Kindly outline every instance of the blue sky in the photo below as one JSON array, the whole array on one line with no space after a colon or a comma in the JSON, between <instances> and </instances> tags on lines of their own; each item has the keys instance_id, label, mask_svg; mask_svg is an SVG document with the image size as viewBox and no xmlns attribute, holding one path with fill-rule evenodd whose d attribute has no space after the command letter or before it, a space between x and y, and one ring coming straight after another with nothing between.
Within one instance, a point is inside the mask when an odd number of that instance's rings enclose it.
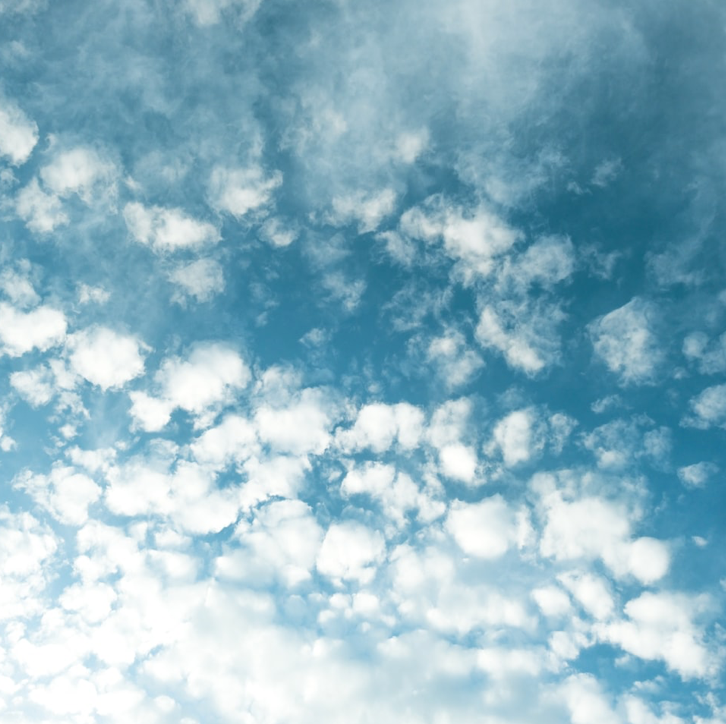
<instances>
[{"instance_id":1,"label":"blue sky","mask_svg":"<svg viewBox=\"0 0 726 724\"><path fill-rule=\"evenodd\" d=\"M725 602L726 256L724 252L726 9L721 3L494 0L287 3L282 0L125 0L118 2L0 0L0 472L0 719L9 724L307 724L531 724L725 724Z\"/></svg>"}]
</instances>

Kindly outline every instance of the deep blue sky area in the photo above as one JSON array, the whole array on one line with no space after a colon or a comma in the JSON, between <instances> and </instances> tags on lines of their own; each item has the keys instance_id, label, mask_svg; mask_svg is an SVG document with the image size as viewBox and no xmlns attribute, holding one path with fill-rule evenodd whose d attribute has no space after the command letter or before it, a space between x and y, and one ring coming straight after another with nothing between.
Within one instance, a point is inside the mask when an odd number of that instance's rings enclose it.
<instances>
[{"instance_id":1,"label":"deep blue sky area","mask_svg":"<svg viewBox=\"0 0 726 724\"><path fill-rule=\"evenodd\" d=\"M726 5L716 1L480 0L437 1L135 0L0 0L0 720L5 724L532 724L725 724L726 471L726 125Z\"/></svg>"}]
</instances>

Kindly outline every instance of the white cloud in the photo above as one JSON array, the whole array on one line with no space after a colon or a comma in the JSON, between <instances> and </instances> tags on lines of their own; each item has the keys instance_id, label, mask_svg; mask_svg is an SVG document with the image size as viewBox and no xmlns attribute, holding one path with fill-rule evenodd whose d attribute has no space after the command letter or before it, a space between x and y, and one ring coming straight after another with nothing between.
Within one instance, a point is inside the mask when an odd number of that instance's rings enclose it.
<instances>
[{"instance_id":1,"label":"white cloud","mask_svg":"<svg viewBox=\"0 0 726 724\"><path fill-rule=\"evenodd\" d=\"M19 476L14 483L14 487L24 490L39 504L51 513L60 522L68 525L81 526L88 520L88 508L101 497L101 488L87 475L77 472L71 467L56 466L48 476L37 475L27 472Z\"/></svg>"},{"instance_id":2,"label":"white cloud","mask_svg":"<svg viewBox=\"0 0 726 724\"><path fill-rule=\"evenodd\" d=\"M40 299L27 276L18 273L10 269L6 269L0 276L0 288L13 304L23 307L32 307L39 303Z\"/></svg>"},{"instance_id":3,"label":"white cloud","mask_svg":"<svg viewBox=\"0 0 726 724\"><path fill-rule=\"evenodd\" d=\"M21 165L27 161L38 141L38 128L36 123L28 118L25 113L14 104L6 99L0 97L0 156L6 156L15 167Z\"/></svg>"},{"instance_id":4,"label":"white cloud","mask_svg":"<svg viewBox=\"0 0 726 724\"><path fill-rule=\"evenodd\" d=\"M609 619L615 610L615 604L607 582L601 577L587 573L570 573L561 575L559 579L586 611L599 620Z\"/></svg>"},{"instance_id":5,"label":"white cloud","mask_svg":"<svg viewBox=\"0 0 726 724\"><path fill-rule=\"evenodd\" d=\"M109 300L111 295L107 290L102 287L96 286L91 286L84 283L78 284L78 300L80 304L86 304L90 303L103 304Z\"/></svg>"},{"instance_id":6,"label":"white cloud","mask_svg":"<svg viewBox=\"0 0 726 724\"><path fill-rule=\"evenodd\" d=\"M416 207L405 212L401 218L400 229L406 236L430 243L441 239L446 255L460 263L465 279L475 276L488 276L494 269L494 259L507 251L517 242L521 235L484 207L467 211L449 204L441 196L429 197L422 207Z\"/></svg>"},{"instance_id":7,"label":"white cloud","mask_svg":"<svg viewBox=\"0 0 726 724\"><path fill-rule=\"evenodd\" d=\"M636 297L625 305L597 319L588 326L595 353L613 373L617 374L623 384L640 384L652 382L664 356L652 329L656 314L653 304Z\"/></svg>"},{"instance_id":8,"label":"white cloud","mask_svg":"<svg viewBox=\"0 0 726 724\"><path fill-rule=\"evenodd\" d=\"M620 717L618 716L605 696L598 681L591 674L574 674L566 679L564 683L559 687L559 691L569 712L571 724L622 724Z\"/></svg>"},{"instance_id":9,"label":"white cloud","mask_svg":"<svg viewBox=\"0 0 726 724\"><path fill-rule=\"evenodd\" d=\"M340 226L357 221L359 234L375 231L384 219L392 214L396 205L396 194L392 189L388 188L372 194L359 193L343 197L335 197L332 202L333 212L329 215L328 220L333 225Z\"/></svg>"},{"instance_id":10,"label":"white cloud","mask_svg":"<svg viewBox=\"0 0 726 724\"><path fill-rule=\"evenodd\" d=\"M320 573L329 577L335 581L350 580L363 584L371 582L376 574L377 566L385 557L385 542L379 531L373 531L361 524L353 522L333 523L328 529L317 557L317 568Z\"/></svg>"},{"instance_id":11,"label":"white cloud","mask_svg":"<svg viewBox=\"0 0 726 724\"><path fill-rule=\"evenodd\" d=\"M561 589L555 586L546 586L532 590L532 596L537 605L545 616L550 617L556 617L563 616L571 610L571 605L569 596Z\"/></svg>"},{"instance_id":12,"label":"white cloud","mask_svg":"<svg viewBox=\"0 0 726 724\"><path fill-rule=\"evenodd\" d=\"M62 342L65 337L67 324L64 314L60 311L48 306L42 306L28 312L22 312L5 303L0 303L0 341L2 345L2 351L9 356L18 357L34 349L44 351Z\"/></svg>"},{"instance_id":13,"label":"white cloud","mask_svg":"<svg viewBox=\"0 0 726 724\"><path fill-rule=\"evenodd\" d=\"M257 510L253 521L240 523L235 532L235 539L239 542L240 548L230 546L225 553L214 561L218 576L246 582L254 587L269 585L272 580L278 579L288 586L295 586L310 578L323 537L323 532L306 504L297 500L274 501Z\"/></svg>"},{"instance_id":14,"label":"white cloud","mask_svg":"<svg viewBox=\"0 0 726 724\"><path fill-rule=\"evenodd\" d=\"M592 496L584 496L571 501L564 500L561 492L550 489L545 482L547 490L540 500L541 512L545 520L540 543L540 552L545 556L561 561L568 561L600 559L618 577L631 575L642 583L649 584L659 580L668 572L670 565L670 553L667 543L650 537L633 538L631 529L634 516L625 505ZM548 476L534 476L535 488L545 480Z\"/></svg>"},{"instance_id":15,"label":"white cloud","mask_svg":"<svg viewBox=\"0 0 726 724\"><path fill-rule=\"evenodd\" d=\"M726 384L708 387L690 401L690 407L694 415L685 417L682 424L702 429L707 429L714 426L726 427Z\"/></svg>"},{"instance_id":16,"label":"white cloud","mask_svg":"<svg viewBox=\"0 0 726 724\"><path fill-rule=\"evenodd\" d=\"M175 296L175 301L184 301L186 297L193 297L199 302L206 302L224 290L224 273L221 264L212 259L201 259L178 266L170 273L169 277L173 284L177 285L179 289Z\"/></svg>"},{"instance_id":17,"label":"white cloud","mask_svg":"<svg viewBox=\"0 0 726 724\"><path fill-rule=\"evenodd\" d=\"M536 415L532 409L525 409L512 412L497 423L493 431L493 440L500 449L506 466L511 467L530 460L543 446L543 441L535 429Z\"/></svg>"},{"instance_id":18,"label":"white cloud","mask_svg":"<svg viewBox=\"0 0 726 724\"><path fill-rule=\"evenodd\" d=\"M434 501L426 491L421 491L409 475L396 471L395 467L377 462L369 462L361 466L355 467L348 472L341 483L341 493L347 497L365 494L380 502L384 513L399 526L403 525L408 511L418 510L418 518L425 521L433 520L444 512L445 504L441 501Z\"/></svg>"},{"instance_id":19,"label":"white cloud","mask_svg":"<svg viewBox=\"0 0 726 724\"><path fill-rule=\"evenodd\" d=\"M49 370L41 367L31 370L14 372L10 376L10 381L11 385L20 395L24 399L33 407L41 406L46 404L51 400L55 393L52 376Z\"/></svg>"},{"instance_id":20,"label":"white cloud","mask_svg":"<svg viewBox=\"0 0 726 724\"><path fill-rule=\"evenodd\" d=\"M135 337L121 334L105 327L93 327L74 334L69 341L70 354L69 361L74 371L88 381L100 387L104 390L120 387L144 372L144 360L141 354L141 344Z\"/></svg>"},{"instance_id":21,"label":"white cloud","mask_svg":"<svg viewBox=\"0 0 726 724\"><path fill-rule=\"evenodd\" d=\"M52 162L40 170L40 177L45 187L57 196L66 197L73 193L77 194L84 202L89 203L97 196L101 194L111 198L115 195L115 185L116 169L112 163L102 158L94 149L79 147L56 154Z\"/></svg>"},{"instance_id":22,"label":"white cloud","mask_svg":"<svg viewBox=\"0 0 726 724\"><path fill-rule=\"evenodd\" d=\"M298 237L298 231L293 227L284 225L276 218L270 218L261 226L260 233L262 238L275 247L285 247L290 245Z\"/></svg>"},{"instance_id":23,"label":"white cloud","mask_svg":"<svg viewBox=\"0 0 726 724\"><path fill-rule=\"evenodd\" d=\"M46 234L51 232L57 227L67 224L70 219L63 210L61 202L55 195L48 194L41 189L38 181L34 177L18 194L16 198L16 212L30 230L34 232Z\"/></svg>"},{"instance_id":24,"label":"white cloud","mask_svg":"<svg viewBox=\"0 0 726 724\"><path fill-rule=\"evenodd\" d=\"M424 414L420 409L408 403L400 403L393 405L381 403L370 403L360 408L353 428L338 432L338 439L344 450L360 450L369 448L375 452L383 452L388 449L396 442L404 449L412 449L417 446L423 433Z\"/></svg>"},{"instance_id":25,"label":"white cloud","mask_svg":"<svg viewBox=\"0 0 726 724\"><path fill-rule=\"evenodd\" d=\"M482 310L476 330L476 338L484 348L494 348L503 354L508 364L515 369L519 369L530 375L540 372L546 365L548 361L540 346L540 340L530 327L520 324L514 319L505 321L502 317L491 305L487 305Z\"/></svg>"},{"instance_id":26,"label":"white cloud","mask_svg":"<svg viewBox=\"0 0 726 724\"><path fill-rule=\"evenodd\" d=\"M259 166L244 168L226 168L217 166L212 172L209 184L209 190L212 206L221 211L226 212L239 219L248 213L268 204L271 199L273 191L282 184L282 175L278 170L268 177Z\"/></svg>"},{"instance_id":27,"label":"white cloud","mask_svg":"<svg viewBox=\"0 0 726 724\"><path fill-rule=\"evenodd\" d=\"M707 604L705 600L663 591L656 593L646 592L628 602L623 609L628 618L600 627L599 634L603 640L617 645L627 652L646 660L662 660L670 670L677 672L684 679L707 676L715 670L716 663L704 642L703 634L693 621Z\"/></svg>"},{"instance_id":28,"label":"white cloud","mask_svg":"<svg viewBox=\"0 0 726 724\"><path fill-rule=\"evenodd\" d=\"M240 463L250 457L257 449L257 438L255 426L248 420L238 415L231 414L224 417L220 424L205 431L192 445L192 451L196 460L202 463L223 468L232 462Z\"/></svg>"},{"instance_id":29,"label":"white cloud","mask_svg":"<svg viewBox=\"0 0 726 724\"><path fill-rule=\"evenodd\" d=\"M138 202L130 202L124 208L123 215L130 234L138 242L150 246L159 253L176 251L182 249L196 249L207 245L216 244L220 239L220 235L216 227L210 223L192 218L179 208L165 208L156 206L146 207Z\"/></svg>"},{"instance_id":30,"label":"white cloud","mask_svg":"<svg viewBox=\"0 0 726 724\"><path fill-rule=\"evenodd\" d=\"M436 366L441 380L448 389L454 389L468 383L484 365L483 359L474 351L467 348L466 341L463 335L455 330L450 330L444 335L430 340L427 351L427 356Z\"/></svg>"},{"instance_id":31,"label":"white cloud","mask_svg":"<svg viewBox=\"0 0 726 724\"><path fill-rule=\"evenodd\" d=\"M515 514L500 495L494 495L478 503L468 504L457 501L452 504L446 520L445 527L459 546L466 554L485 559L493 559L502 556L518 540L518 528Z\"/></svg>"},{"instance_id":32,"label":"white cloud","mask_svg":"<svg viewBox=\"0 0 726 724\"><path fill-rule=\"evenodd\" d=\"M467 483L471 483L475 480L478 461L475 449L457 442L446 445L439 450L439 458L441 471L444 476Z\"/></svg>"},{"instance_id":33,"label":"white cloud","mask_svg":"<svg viewBox=\"0 0 726 724\"><path fill-rule=\"evenodd\" d=\"M719 472L718 466L710 462L701 462L694 464L678 468L678 476L685 486L691 488L699 488L704 487L709 479L714 475Z\"/></svg>"},{"instance_id":34,"label":"white cloud","mask_svg":"<svg viewBox=\"0 0 726 724\"><path fill-rule=\"evenodd\" d=\"M255 422L260 440L276 451L297 454L313 453L320 454L328 447L331 439L330 430L333 420L331 413L334 408L330 399L322 390L309 388L301 391L281 405L261 404L255 412Z\"/></svg>"},{"instance_id":35,"label":"white cloud","mask_svg":"<svg viewBox=\"0 0 726 724\"><path fill-rule=\"evenodd\" d=\"M143 392L133 394L132 413L140 426L149 431L156 431L164 427L174 409L179 408L196 416L195 425L203 427L210 424L220 409L234 400L238 392L247 386L251 378L249 369L237 351L221 343L197 344L187 358L172 357L164 360L154 378L160 393L155 397Z\"/></svg>"}]
</instances>

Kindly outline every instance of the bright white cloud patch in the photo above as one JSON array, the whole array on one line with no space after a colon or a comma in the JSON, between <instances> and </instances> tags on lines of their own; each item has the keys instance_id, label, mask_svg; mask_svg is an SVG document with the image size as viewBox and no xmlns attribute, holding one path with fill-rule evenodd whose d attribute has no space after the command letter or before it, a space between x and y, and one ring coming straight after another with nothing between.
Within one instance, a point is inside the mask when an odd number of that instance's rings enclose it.
<instances>
[{"instance_id":1,"label":"bright white cloud patch","mask_svg":"<svg viewBox=\"0 0 726 724\"><path fill-rule=\"evenodd\" d=\"M320 573L331 578L335 581L347 580L362 583L369 583L375 576L378 563L383 559L385 552L385 544L381 534L357 523L346 522L333 525L328 529L317 557L317 568Z\"/></svg>"},{"instance_id":2,"label":"bright white cloud patch","mask_svg":"<svg viewBox=\"0 0 726 724\"><path fill-rule=\"evenodd\" d=\"M12 357L20 356L35 349L43 351L59 344L64 340L67 326L66 318L61 311L49 306L42 306L28 312L23 312L5 303L0 303L0 340L3 352Z\"/></svg>"},{"instance_id":3,"label":"bright white cloud patch","mask_svg":"<svg viewBox=\"0 0 726 724\"><path fill-rule=\"evenodd\" d=\"M70 352L69 361L74 371L89 382L104 389L120 387L144 372L144 361L141 344L135 337L117 332L105 327L96 327L74 334L69 341Z\"/></svg>"},{"instance_id":4,"label":"bright white cloud patch","mask_svg":"<svg viewBox=\"0 0 726 724\"><path fill-rule=\"evenodd\" d=\"M41 189L37 179L33 179L18 194L16 198L16 211L19 217L24 220L28 228L33 232L47 234L51 232L57 227L62 226L68 223L69 217L63 210L62 203L55 195L47 193Z\"/></svg>"},{"instance_id":5,"label":"bright white cloud patch","mask_svg":"<svg viewBox=\"0 0 726 724\"><path fill-rule=\"evenodd\" d=\"M0 155L5 156L14 165L21 165L27 161L38 141L38 128L36 123L28 118L25 113L14 104L0 96Z\"/></svg>"},{"instance_id":6,"label":"bright white cloud patch","mask_svg":"<svg viewBox=\"0 0 726 724\"><path fill-rule=\"evenodd\" d=\"M517 528L515 516L502 497L497 495L474 504L453 503L446 520L446 528L463 551L467 554L486 559L493 559L501 556L517 541Z\"/></svg>"},{"instance_id":7,"label":"bright white cloud patch","mask_svg":"<svg viewBox=\"0 0 726 724\"><path fill-rule=\"evenodd\" d=\"M274 190L282 184L282 173L276 172L268 176L257 165L247 168L232 169L221 167L215 168L212 172L209 185L212 204L216 208L238 218L269 203Z\"/></svg>"},{"instance_id":8,"label":"bright white cloud patch","mask_svg":"<svg viewBox=\"0 0 726 724\"><path fill-rule=\"evenodd\" d=\"M179 294L176 298L182 301L188 297L192 297L198 302L207 302L215 296L224 290L224 274L222 266L213 259L200 259L185 265L181 265L173 270L170 275L170 279L179 289Z\"/></svg>"},{"instance_id":9,"label":"bright white cloud patch","mask_svg":"<svg viewBox=\"0 0 726 724\"><path fill-rule=\"evenodd\" d=\"M636 297L625 305L605 315L589 325L595 353L613 373L618 375L623 384L641 384L651 382L662 361L662 352L653 328L656 312L654 307L642 299Z\"/></svg>"},{"instance_id":10,"label":"bright white cloud patch","mask_svg":"<svg viewBox=\"0 0 726 724\"><path fill-rule=\"evenodd\" d=\"M138 202L131 202L124 207L123 215L129 232L135 241L150 246L156 251L160 253L186 249L194 249L217 243L220 238L217 228L210 223L193 218L180 209L174 208L164 208L156 206L147 207Z\"/></svg>"}]
</instances>

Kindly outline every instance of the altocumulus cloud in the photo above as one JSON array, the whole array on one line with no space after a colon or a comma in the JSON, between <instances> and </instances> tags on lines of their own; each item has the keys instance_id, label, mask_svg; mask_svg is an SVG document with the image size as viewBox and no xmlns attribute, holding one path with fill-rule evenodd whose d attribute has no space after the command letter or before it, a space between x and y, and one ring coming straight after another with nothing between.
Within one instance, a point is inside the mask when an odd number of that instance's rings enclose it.
<instances>
[{"instance_id":1,"label":"altocumulus cloud","mask_svg":"<svg viewBox=\"0 0 726 724\"><path fill-rule=\"evenodd\" d=\"M0 455L5 491L0 510L0 719L9 724L338 724L445 724L726 724L724 676L726 355L724 216L723 130L726 7L715 3L606 4L591 0L502 0L307 2L292 10L283 0L185 0L181 3L0 0L0 227Z\"/></svg>"}]
</instances>

